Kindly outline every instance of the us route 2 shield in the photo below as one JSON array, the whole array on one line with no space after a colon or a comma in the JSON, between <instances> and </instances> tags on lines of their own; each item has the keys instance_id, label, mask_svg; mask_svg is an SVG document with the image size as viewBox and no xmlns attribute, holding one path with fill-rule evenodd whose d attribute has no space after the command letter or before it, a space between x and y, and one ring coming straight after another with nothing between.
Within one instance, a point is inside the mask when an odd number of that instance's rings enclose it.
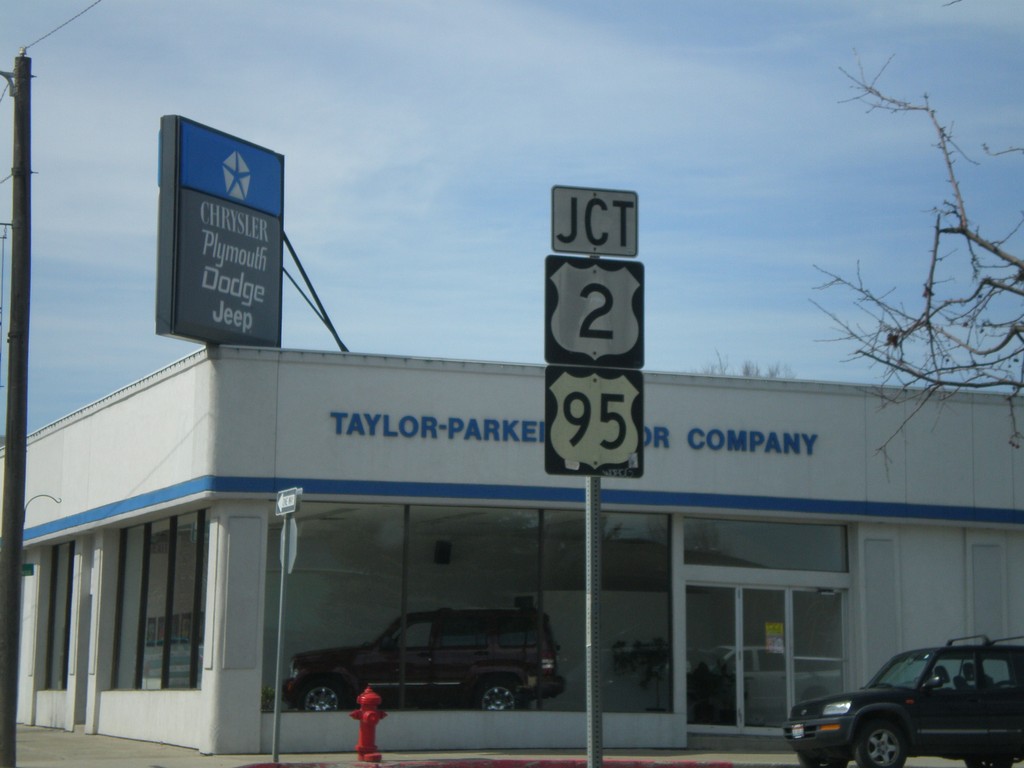
<instances>
[{"instance_id":1,"label":"us route 2 shield","mask_svg":"<svg viewBox=\"0 0 1024 768\"><path fill-rule=\"evenodd\" d=\"M644 358L643 299L644 267L638 262L550 255L545 260L546 287L545 294L546 331L545 336L545 361L551 364L593 366L620 368L642 368Z\"/></svg>"},{"instance_id":2,"label":"us route 2 shield","mask_svg":"<svg viewBox=\"0 0 1024 768\"><path fill-rule=\"evenodd\" d=\"M549 366L546 370L545 422L545 467L548 474L639 478L643 473L643 374L636 370Z\"/></svg>"}]
</instances>

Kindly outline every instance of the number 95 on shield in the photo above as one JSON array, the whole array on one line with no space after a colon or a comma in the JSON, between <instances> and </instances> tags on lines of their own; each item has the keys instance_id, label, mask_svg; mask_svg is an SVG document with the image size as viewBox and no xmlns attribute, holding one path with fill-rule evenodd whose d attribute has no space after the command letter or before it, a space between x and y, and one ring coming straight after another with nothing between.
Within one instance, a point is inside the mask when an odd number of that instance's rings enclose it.
<instances>
[{"instance_id":1,"label":"number 95 on shield","mask_svg":"<svg viewBox=\"0 0 1024 768\"><path fill-rule=\"evenodd\" d=\"M640 478L643 472L643 373L636 370L595 368L568 366L547 366L545 377L545 468L548 474Z\"/></svg>"}]
</instances>

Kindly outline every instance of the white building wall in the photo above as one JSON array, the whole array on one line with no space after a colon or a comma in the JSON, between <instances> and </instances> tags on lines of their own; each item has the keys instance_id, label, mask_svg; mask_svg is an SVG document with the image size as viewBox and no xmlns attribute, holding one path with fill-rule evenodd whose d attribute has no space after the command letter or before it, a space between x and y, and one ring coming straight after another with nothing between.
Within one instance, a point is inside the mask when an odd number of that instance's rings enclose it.
<instances>
[{"instance_id":1,"label":"white building wall","mask_svg":"<svg viewBox=\"0 0 1024 768\"><path fill-rule=\"evenodd\" d=\"M91 618L87 625L88 643L86 651L88 655L88 692L86 698L86 713L83 721L85 733L95 734L99 732L101 694L109 685L113 664L112 650L115 646L115 622L117 591L117 575L119 552L119 538L117 529L98 530L93 536L92 567L90 578L90 589L93 597L91 605Z\"/></svg>"},{"instance_id":2,"label":"white building wall","mask_svg":"<svg viewBox=\"0 0 1024 768\"><path fill-rule=\"evenodd\" d=\"M97 522L108 523L117 518L121 506L127 514L138 514L139 507L159 508L161 495L180 484L204 476L209 473L213 416L209 382L212 369L192 358L167 369L92 406L30 436L25 498L45 494L62 499L59 504L40 498L26 507L26 536L28 545L47 539L49 527L66 536L69 523L87 527ZM172 496L173 504L182 501Z\"/></svg>"},{"instance_id":3,"label":"white building wall","mask_svg":"<svg viewBox=\"0 0 1024 768\"><path fill-rule=\"evenodd\" d=\"M180 744L209 752L247 752L267 746L266 716L258 716L264 619L266 531L276 488L305 485L308 498L427 503L518 505L528 490L532 506L578 507L583 481L546 475L538 426L544 419L544 381L541 367L265 350L218 348L199 353L30 437L28 496L51 493L63 502L31 504L26 527L29 559L40 564L25 582L19 720L68 728L84 720L89 731ZM928 404L908 422L914 404L881 404L874 390L813 383L645 374L646 424L667 434L669 445L647 448L643 479L603 481L604 508L847 524L851 535L850 672L858 685L893 651L984 630L1024 635L1024 531L1020 531L1024 460L1008 443L1008 410L1002 398L967 396ZM210 530L203 682L199 691L109 691L107 686L116 582L117 535L104 527L136 523L202 507L209 508ZM77 603L88 648L76 646L75 693L40 692L47 601L48 545L78 534L83 561ZM639 733L652 745L685 742L678 716L611 717L607 743L625 745ZM466 433L397 434L402 417L448 424L490 420L517 424L519 439L464 439ZM799 435L800 453L714 450L707 443L712 430ZM546 713L543 727L518 714L504 737L526 723L540 746L555 746L579 716ZM429 719L410 717L409 747L445 730ZM451 728L496 739L474 713L459 713ZM674 588L675 631L685 637L682 576ZM673 573L683 574L681 533L673 545ZM295 733L314 728L318 717L296 716ZM359 414L362 430L350 431L352 414ZM676 671L677 702L686 677ZM985 588L999 581L1000 595Z\"/></svg>"},{"instance_id":4,"label":"white building wall","mask_svg":"<svg viewBox=\"0 0 1024 768\"><path fill-rule=\"evenodd\" d=\"M242 503L219 504L212 510L210 551L212 560L216 565L207 594L207 641L204 652L204 673L203 690L208 696L198 746L203 752L218 753L251 752L260 741L259 707L262 675L263 607L266 567L266 522L269 511L266 504Z\"/></svg>"},{"instance_id":5,"label":"white building wall","mask_svg":"<svg viewBox=\"0 0 1024 768\"><path fill-rule=\"evenodd\" d=\"M36 702L35 691L39 677L42 673L41 656L37 651L40 628L46 626L41 624L49 601L48 594L42 589L43 581L42 575L45 562L48 566L50 550L42 548L25 551L23 562L33 565L33 574L22 578L21 626L19 650L19 681L17 714L18 722L31 723L36 722Z\"/></svg>"},{"instance_id":6,"label":"white building wall","mask_svg":"<svg viewBox=\"0 0 1024 768\"><path fill-rule=\"evenodd\" d=\"M856 527L856 583L855 609L857 635L852 663L853 683L861 686L886 659L897 651L943 643L948 639L983 634L993 639L1024 635L1024 602L1020 582L1023 575L1019 557L1024 553L1024 531L1012 529L977 530L959 525L883 525L863 524Z\"/></svg>"}]
</instances>

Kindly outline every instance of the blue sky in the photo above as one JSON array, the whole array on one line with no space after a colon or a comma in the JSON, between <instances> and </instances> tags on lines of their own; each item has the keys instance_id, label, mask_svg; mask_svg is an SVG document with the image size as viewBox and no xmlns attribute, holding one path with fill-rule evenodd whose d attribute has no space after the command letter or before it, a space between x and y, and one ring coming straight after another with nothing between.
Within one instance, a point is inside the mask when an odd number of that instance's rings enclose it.
<instances>
[{"instance_id":1,"label":"blue sky","mask_svg":"<svg viewBox=\"0 0 1024 768\"><path fill-rule=\"evenodd\" d=\"M851 275L859 268L870 284L918 299L931 237L931 210L947 196L943 167L924 117L866 112L840 69L877 71L891 58L880 84L893 95L915 100L926 93L976 164L958 165L976 221L992 238L1007 235L1020 216L1022 191L1019 157L988 158L982 150L1024 144L1024 9L1018 0L723 0L719 2L562 0L217 0L105 0L45 38L92 0L8 0L0 11L0 69L11 71L20 47L28 44L33 70L33 261L29 425L34 430L196 350L195 344L154 334L157 203L157 134L161 115L180 114L285 155L285 227L346 345L355 352L543 364L543 260L550 251L552 185L632 190L639 195L639 255L646 272L646 366L647 371L698 372L715 362L783 364L799 379L875 383L881 372L855 360L816 301L850 320L858 317L849 295L815 289L825 281L816 267ZM331 336L286 281L283 347L334 350ZM0 168L10 168L13 100L0 99ZM0 184L0 222L10 222L11 184ZM9 271L10 238L3 242Z\"/></svg>"}]
</instances>

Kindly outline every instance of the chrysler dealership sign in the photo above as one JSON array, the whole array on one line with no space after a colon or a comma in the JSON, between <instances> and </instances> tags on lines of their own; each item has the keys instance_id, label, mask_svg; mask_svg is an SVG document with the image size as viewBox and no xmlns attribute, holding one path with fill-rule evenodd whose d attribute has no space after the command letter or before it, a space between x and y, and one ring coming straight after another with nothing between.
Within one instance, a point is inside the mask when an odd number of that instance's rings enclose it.
<instances>
[{"instance_id":1,"label":"chrysler dealership sign","mask_svg":"<svg viewBox=\"0 0 1024 768\"><path fill-rule=\"evenodd\" d=\"M161 119L157 302L156 317L157 332L204 342L280 347L283 222L283 156L178 116L166 116Z\"/></svg>"}]
</instances>

